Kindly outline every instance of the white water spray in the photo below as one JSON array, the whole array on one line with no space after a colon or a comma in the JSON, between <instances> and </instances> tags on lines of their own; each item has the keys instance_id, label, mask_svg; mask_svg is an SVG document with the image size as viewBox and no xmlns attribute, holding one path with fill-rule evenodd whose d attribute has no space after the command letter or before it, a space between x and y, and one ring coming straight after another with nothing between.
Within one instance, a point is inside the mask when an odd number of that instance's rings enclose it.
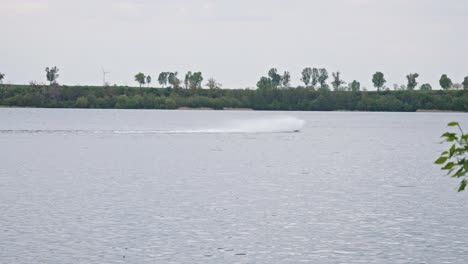
<instances>
[{"instance_id":1,"label":"white water spray","mask_svg":"<svg viewBox=\"0 0 468 264\"><path fill-rule=\"evenodd\" d=\"M210 129L194 130L188 131L186 132L201 133L287 133L298 132L305 126L305 121L296 117L288 116L281 116L279 117L275 117L256 119L239 120L231 121L222 126Z\"/></svg>"},{"instance_id":2,"label":"white water spray","mask_svg":"<svg viewBox=\"0 0 468 264\"><path fill-rule=\"evenodd\" d=\"M277 116L279 117L257 118L253 119L237 120L230 121L222 125L216 127L200 129L174 130L0 130L0 133L29 133L34 134L41 133L78 134L170 134L211 133L287 133L300 132L305 125L305 121L296 117L290 116Z\"/></svg>"}]
</instances>

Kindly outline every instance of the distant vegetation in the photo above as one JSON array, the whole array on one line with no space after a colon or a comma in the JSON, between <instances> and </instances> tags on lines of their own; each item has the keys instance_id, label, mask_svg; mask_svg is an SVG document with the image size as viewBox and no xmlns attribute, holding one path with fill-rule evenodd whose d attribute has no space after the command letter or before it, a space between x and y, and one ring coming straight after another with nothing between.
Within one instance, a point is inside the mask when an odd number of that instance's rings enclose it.
<instances>
[{"instance_id":1,"label":"distant vegetation","mask_svg":"<svg viewBox=\"0 0 468 264\"><path fill-rule=\"evenodd\" d=\"M387 87L384 73L376 72L371 79L377 91L367 91L357 79L347 84L342 78L339 71L331 73L331 88L328 83L329 73L325 68L304 68L300 80L305 86L291 87L291 74L287 71L281 73L274 67L257 82L257 89L221 89L222 85L212 77L203 85L203 76L201 72L187 72L182 81L176 72L160 72L157 81L162 88L151 88L152 77L139 71L134 77L139 87L113 86L105 85L101 87L59 85L57 81L59 76L57 67L47 67L46 72L46 79L49 85L32 82L28 85L0 85L0 105L7 106L65 108L115 108L146 109L174 109L183 107L220 109L229 108L248 108L258 110L294 110L317 111L347 110L354 111L401 111L434 110L468 111L468 87L468 76L459 84L453 84L452 80L445 74L441 76L439 84L444 90L432 91L431 84L423 83L417 91L419 73L408 73L406 85L393 85L392 91ZM5 75L0 73L0 83ZM204 85L210 89L202 89Z\"/></svg>"}]
</instances>

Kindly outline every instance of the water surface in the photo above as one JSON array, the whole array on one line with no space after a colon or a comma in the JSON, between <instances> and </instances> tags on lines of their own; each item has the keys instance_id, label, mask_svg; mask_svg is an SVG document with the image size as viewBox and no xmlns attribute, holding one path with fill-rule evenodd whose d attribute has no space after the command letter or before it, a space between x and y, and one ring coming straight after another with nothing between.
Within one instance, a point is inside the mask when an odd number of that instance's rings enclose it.
<instances>
[{"instance_id":1,"label":"water surface","mask_svg":"<svg viewBox=\"0 0 468 264\"><path fill-rule=\"evenodd\" d=\"M465 263L468 256L468 207L465 193L456 194L457 181L445 177L432 162L444 148L439 139L449 121L457 120L468 126L468 115L452 113L392 113L189 111L15 109L0 109L0 263L371 263ZM301 132L291 133L298 127L302 127Z\"/></svg>"}]
</instances>

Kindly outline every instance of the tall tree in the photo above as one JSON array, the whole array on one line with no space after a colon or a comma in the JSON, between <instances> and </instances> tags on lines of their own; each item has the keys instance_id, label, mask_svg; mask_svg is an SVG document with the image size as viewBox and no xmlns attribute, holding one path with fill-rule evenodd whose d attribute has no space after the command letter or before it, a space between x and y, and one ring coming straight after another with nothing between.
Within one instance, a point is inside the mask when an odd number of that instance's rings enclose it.
<instances>
[{"instance_id":1,"label":"tall tree","mask_svg":"<svg viewBox=\"0 0 468 264\"><path fill-rule=\"evenodd\" d=\"M260 89L270 89L275 87L272 82L271 78L263 76L257 83L257 88Z\"/></svg>"},{"instance_id":2,"label":"tall tree","mask_svg":"<svg viewBox=\"0 0 468 264\"><path fill-rule=\"evenodd\" d=\"M192 89L202 88L202 84L203 80L202 73L200 72L195 72L190 76L189 81L189 87Z\"/></svg>"},{"instance_id":3,"label":"tall tree","mask_svg":"<svg viewBox=\"0 0 468 264\"><path fill-rule=\"evenodd\" d=\"M335 73L332 73L333 78L332 85L334 89L334 91L338 91L341 85L345 83L340 77L340 73L339 71Z\"/></svg>"},{"instance_id":4,"label":"tall tree","mask_svg":"<svg viewBox=\"0 0 468 264\"><path fill-rule=\"evenodd\" d=\"M189 70L185 76L184 81L185 90L186 89L190 88L189 87L190 81L192 77L192 72L190 71Z\"/></svg>"},{"instance_id":5,"label":"tall tree","mask_svg":"<svg viewBox=\"0 0 468 264\"><path fill-rule=\"evenodd\" d=\"M419 74L417 73L411 73L406 76L408 82L407 85L407 89L410 90L414 90L418 84L417 79L419 76Z\"/></svg>"},{"instance_id":6,"label":"tall tree","mask_svg":"<svg viewBox=\"0 0 468 264\"><path fill-rule=\"evenodd\" d=\"M356 92L360 90L360 82L356 81L357 80L353 80L353 81L350 85L350 90L354 92Z\"/></svg>"},{"instance_id":7,"label":"tall tree","mask_svg":"<svg viewBox=\"0 0 468 264\"><path fill-rule=\"evenodd\" d=\"M213 78L209 78L207 84L205 85L211 89L217 89L221 88L222 84L217 82L216 79Z\"/></svg>"},{"instance_id":8,"label":"tall tree","mask_svg":"<svg viewBox=\"0 0 468 264\"><path fill-rule=\"evenodd\" d=\"M173 88L179 88L180 84L180 81L177 76L178 74L178 72L170 72L168 75L168 82L172 87Z\"/></svg>"},{"instance_id":9,"label":"tall tree","mask_svg":"<svg viewBox=\"0 0 468 264\"><path fill-rule=\"evenodd\" d=\"M327 86L326 82L328 78L329 77L328 72L325 68L322 68L317 71L319 71L318 82L319 82L322 89L328 89L328 84Z\"/></svg>"},{"instance_id":10,"label":"tall tree","mask_svg":"<svg viewBox=\"0 0 468 264\"><path fill-rule=\"evenodd\" d=\"M54 84L58 83L55 81L58 79L59 75L59 73L58 75L59 69L55 66L51 68L48 67L45 69L46 73L46 77L50 84Z\"/></svg>"},{"instance_id":11,"label":"tall tree","mask_svg":"<svg viewBox=\"0 0 468 264\"><path fill-rule=\"evenodd\" d=\"M468 90L468 77L467 75L464 79L464 81L462 83L464 90Z\"/></svg>"},{"instance_id":12,"label":"tall tree","mask_svg":"<svg viewBox=\"0 0 468 264\"><path fill-rule=\"evenodd\" d=\"M426 84L422 84L420 88L420 90L432 90L432 86L428 83L424 83Z\"/></svg>"},{"instance_id":13,"label":"tall tree","mask_svg":"<svg viewBox=\"0 0 468 264\"><path fill-rule=\"evenodd\" d=\"M439 82L440 86L444 89L446 90L447 89L451 88L453 85L453 83L451 79L445 74L443 74L440 79Z\"/></svg>"},{"instance_id":14,"label":"tall tree","mask_svg":"<svg viewBox=\"0 0 468 264\"><path fill-rule=\"evenodd\" d=\"M160 85L164 88L165 86L168 82L168 73L166 72L161 72L158 77L158 81Z\"/></svg>"},{"instance_id":15,"label":"tall tree","mask_svg":"<svg viewBox=\"0 0 468 264\"><path fill-rule=\"evenodd\" d=\"M140 87L145 84L146 78L145 74L144 74L140 72L139 73L135 75L135 81L139 83Z\"/></svg>"},{"instance_id":16,"label":"tall tree","mask_svg":"<svg viewBox=\"0 0 468 264\"><path fill-rule=\"evenodd\" d=\"M290 82L291 78L290 72L287 71L286 70L281 78L281 81L282 87L287 88L291 87L290 86Z\"/></svg>"},{"instance_id":17,"label":"tall tree","mask_svg":"<svg viewBox=\"0 0 468 264\"><path fill-rule=\"evenodd\" d=\"M147 75L149 76L146 76L146 82L148 85L149 88L152 80L151 76Z\"/></svg>"},{"instance_id":18,"label":"tall tree","mask_svg":"<svg viewBox=\"0 0 468 264\"><path fill-rule=\"evenodd\" d=\"M376 87L379 92L382 87L383 87L386 82L385 77L384 79L384 74L381 72L376 72L373 76L372 81L374 85L374 87Z\"/></svg>"},{"instance_id":19,"label":"tall tree","mask_svg":"<svg viewBox=\"0 0 468 264\"><path fill-rule=\"evenodd\" d=\"M302 76L301 81L304 82L305 86L308 87L311 81L312 77L312 69L310 68L304 68L302 72Z\"/></svg>"},{"instance_id":20,"label":"tall tree","mask_svg":"<svg viewBox=\"0 0 468 264\"><path fill-rule=\"evenodd\" d=\"M279 74L276 68L273 68L269 70L268 75L271 79L272 84L274 87L278 87L281 83L282 76Z\"/></svg>"},{"instance_id":21,"label":"tall tree","mask_svg":"<svg viewBox=\"0 0 468 264\"><path fill-rule=\"evenodd\" d=\"M4 73L0 73L0 84L4 83L3 82L3 78L4 80L5 74Z\"/></svg>"},{"instance_id":22,"label":"tall tree","mask_svg":"<svg viewBox=\"0 0 468 264\"><path fill-rule=\"evenodd\" d=\"M318 83L319 83L319 79L320 75L319 70L317 68L313 68L312 70L311 85L315 88Z\"/></svg>"}]
</instances>

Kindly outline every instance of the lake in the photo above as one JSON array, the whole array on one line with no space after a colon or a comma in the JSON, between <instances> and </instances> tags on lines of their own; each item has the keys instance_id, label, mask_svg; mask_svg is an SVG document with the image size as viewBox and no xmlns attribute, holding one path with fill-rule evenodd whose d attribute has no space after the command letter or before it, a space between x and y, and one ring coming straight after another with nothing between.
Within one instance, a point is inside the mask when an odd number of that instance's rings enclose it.
<instances>
[{"instance_id":1,"label":"lake","mask_svg":"<svg viewBox=\"0 0 468 264\"><path fill-rule=\"evenodd\" d=\"M30 109L2 108L0 115L0 263L322 263L468 263L468 193L456 193L459 181L446 177L433 162L447 146L439 144L441 134L447 130L446 123L459 120L468 130L468 114L460 113L268 112L238 111L185 111Z\"/></svg>"}]
</instances>

